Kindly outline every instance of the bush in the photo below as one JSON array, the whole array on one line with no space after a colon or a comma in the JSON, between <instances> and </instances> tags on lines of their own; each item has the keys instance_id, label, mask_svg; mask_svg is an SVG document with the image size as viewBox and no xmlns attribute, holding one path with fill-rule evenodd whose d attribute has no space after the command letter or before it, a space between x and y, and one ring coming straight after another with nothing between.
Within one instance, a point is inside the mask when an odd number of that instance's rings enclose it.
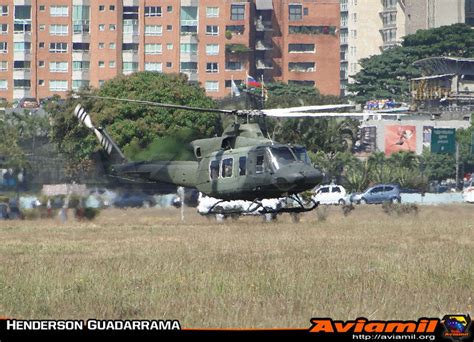
<instances>
[{"instance_id":1,"label":"bush","mask_svg":"<svg viewBox=\"0 0 474 342\"><path fill-rule=\"evenodd\" d=\"M390 215L395 214L399 216L407 214L418 214L419 209L417 204L401 204L388 202L384 202L382 206L383 211L388 215Z\"/></svg>"},{"instance_id":2,"label":"bush","mask_svg":"<svg viewBox=\"0 0 474 342\"><path fill-rule=\"evenodd\" d=\"M83 217L88 220L92 220L96 218L99 214L100 213L100 209L96 208L85 208L84 210Z\"/></svg>"},{"instance_id":3,"label":"bush","mask_svg":"<svg viewBox=\"0 0 474 342\"><path fill-rule=\"evenodd\" d=\"M36 220L40 218L41 216L40 210L36 208L34 209L24 209L22 212L23 215L26 220Z\"/></svg>"}]
</instances>

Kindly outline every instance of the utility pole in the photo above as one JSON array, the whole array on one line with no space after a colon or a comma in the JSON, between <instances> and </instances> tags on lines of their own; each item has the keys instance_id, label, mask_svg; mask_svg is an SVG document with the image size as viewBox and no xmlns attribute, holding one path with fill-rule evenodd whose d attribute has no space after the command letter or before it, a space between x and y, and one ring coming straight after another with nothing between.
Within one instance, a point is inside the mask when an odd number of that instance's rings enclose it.
<instances>
[{"instance_id":1,"label":"utility pole","mask_svg":"<svg viewBox=\"0 0 474 342\"><path fill-rule=\"evenodd\" d=\"M455 157L456 163L456 190L460 189L459 188L459 144L460 143L456 142L456 153Z\"/></svg>"}]
</instances>

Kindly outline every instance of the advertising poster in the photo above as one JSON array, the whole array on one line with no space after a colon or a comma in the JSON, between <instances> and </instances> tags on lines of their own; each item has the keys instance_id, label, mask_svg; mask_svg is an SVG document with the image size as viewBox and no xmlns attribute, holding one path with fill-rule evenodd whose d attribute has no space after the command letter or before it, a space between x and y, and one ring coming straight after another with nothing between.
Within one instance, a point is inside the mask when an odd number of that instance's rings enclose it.
<instances>
[{"instance_id":1,"label":"advertising poster","mask_svg":"<svg viewBox=\"0 0 474 342\"><path fill-rule=\"evenodd\" d=\"M358 134L358 138L354 145L353 152L359 157L369 156L372 153L376 151L376 126L367 126L365 127L360 127Z\"/></svg>"},{"instance_id":2,"label":"advertising poster","mask_svg":"<svg viewBox=\"0 0 474 342\"><path fill-rule=\"evenodd\" d=\"M416 152L416 126L409 126L389 125L385 127L385 155L389 156L393 153L401 151L411 151Z\"/></svg>"},{"instance_id":3,"label":"advertising poster","mask_svg":"<svg viewBox=\"0 0 474 342\"><path fill-rule=\"evenodd\" d=\"M423 148L430 148L431 144L431 138L433 127L434 126L423 126Z\"/></svg>"}]
</instances>

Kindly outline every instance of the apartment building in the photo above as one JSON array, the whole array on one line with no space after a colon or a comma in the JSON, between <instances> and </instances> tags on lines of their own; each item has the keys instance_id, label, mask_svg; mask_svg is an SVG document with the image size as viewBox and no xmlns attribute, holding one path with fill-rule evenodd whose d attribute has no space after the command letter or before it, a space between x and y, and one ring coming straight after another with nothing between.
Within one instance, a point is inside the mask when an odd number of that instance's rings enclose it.
<instances>
[{"instance_id":1,"label":"apartment building","mask_svg":"<svg viewBox=\"0 0 474 342\"><path fill-rule=\"evenodd\" d=\"M379 54L385 50L400 44L403 37L406 33L405 22L405 0L340 0L341 12L341 95L347 95L346 85L352 81L350 76L354 75L360 71L360 60L375 55Z\"/></svg>"},{"instance_id":2,"label":"apartment building","mask_svg":"<svg viewBox=\"0 0 474 342\"><path fill-rule=\"evenodd\" d=\"M317 86L324 94L337 94L339 87L339 7L338 0L232 0L98 0L14 0L0 1L0 97L10 100L26 97L44 98L56 94L62 95L85 86L100 87L103 82L120 74L127 74L144 70L169 73L185 73L191 82L200 82L205 88L208 95L218 98L229 95L232 79L237 83L245 82L247 73L257 78L263 77L266 82L277 80Z\"/></svg>"}]
</instances>

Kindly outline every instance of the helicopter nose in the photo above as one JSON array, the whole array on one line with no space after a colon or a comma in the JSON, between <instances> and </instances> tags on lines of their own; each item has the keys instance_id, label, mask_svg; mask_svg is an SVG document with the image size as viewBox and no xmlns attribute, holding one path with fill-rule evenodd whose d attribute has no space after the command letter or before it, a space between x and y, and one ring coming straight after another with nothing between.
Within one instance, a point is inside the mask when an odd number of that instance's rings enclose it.
<instances>
[{"instance_id":1,"label":"helicopter nose","mask_svg":"<svg viewBox=\"0 0 474 342\"><path fill-rule=\"evenodd\" d=\"M323 177L322 172L318 169L314 168L310 168L312 169L305 170L304 174L305 182L308 186L313 187L317 185L321 182Z\"/></svg>"}]
</instances>

